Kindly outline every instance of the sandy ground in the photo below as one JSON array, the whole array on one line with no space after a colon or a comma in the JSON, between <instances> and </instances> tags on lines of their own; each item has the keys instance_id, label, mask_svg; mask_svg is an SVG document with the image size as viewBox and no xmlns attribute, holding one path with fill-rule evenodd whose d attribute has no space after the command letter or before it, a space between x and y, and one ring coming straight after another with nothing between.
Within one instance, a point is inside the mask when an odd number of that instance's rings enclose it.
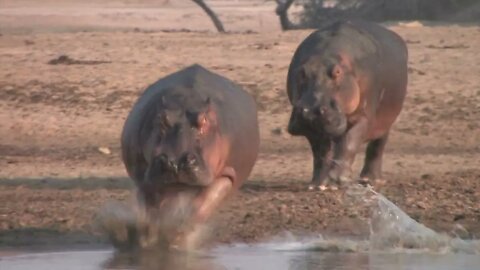
<instances>
[{"instance_id":1,"label":"sandy ground","mask_svg":"<svg viewBox=\"0 0 480 270\"><path fill-rule=\"evenodd\" d=\"M211 23L199 9L188 1L117 1L111 0L92 3L73 1L22 1L0 0L0 247L91 244L100 241L92 235L95 214L102 205L111 200L128 200L132 186L120 160L119 135L126 116L136 98L147 86L163 76L194 63L198 63L239 83L254 96L258 104L262 143L260 156L248 183L221 210L215 221L214 242L259 241L289 231L297 233L359 234L365 231L365 225L359 221L365 214L342 203L342 191L308 192L304 187L311 177L312 159L308 145L303 138L291 137L285 132L290 110L285 91L286 72L293 50L311 30L280 32L272 3L260 1L210 1L214 9L220 13L226 28L234 33L219 35L214 32ZM462 225L467 230L466 237L480 237L480 66L480 26L402 24L394 23L388 26L406 39L410 52L410 77L408 97L403 111L391 134L384 163L386 185L375 187L417 220L437 230L448 233ZM65 54L78 61L73 65L50 65L49 61ZM364 154L359 153L354 172L358 174ZM109 148L110 154L101 153L100 147ZM196 31L166 31L185 29Z\"/></svg>"}]
</instances>

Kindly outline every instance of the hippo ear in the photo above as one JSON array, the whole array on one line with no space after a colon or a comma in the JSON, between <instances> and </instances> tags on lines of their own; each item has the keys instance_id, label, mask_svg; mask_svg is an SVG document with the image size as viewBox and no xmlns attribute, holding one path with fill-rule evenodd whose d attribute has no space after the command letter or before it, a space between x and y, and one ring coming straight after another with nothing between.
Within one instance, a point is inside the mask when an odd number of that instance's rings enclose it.
<instances>
[{"instance_id":1,"label":"hippo ear","mask_svg":"<svg viewBox=\"0 0 480 270\"><path fill-rule=\"evenodd\" d=\"M203 111L203 113L207 115L207 117L208 119L208 115L212 113L213 111L213 105L211 101L211 98L209 97L207 97L205 101L205 105Z\"/></svg>"},{"instance_id":2,"label":"hippo ear","mask_svg":"<svg viewBox=\"0 0 480 270\"><path fill-rule=\"evenodd\" d=\"M336 64L331 68L329 76L333 79L338 79L343 75L343 71L341 66L337 64Z\"/></svg>"},{"instance_id":3,"label":"hippo ear","mask_svg":"<svg viewBox=\"0 0 480 270\"><path fill-rule=\"evenodd\" d=\"M216 114L212 103L210 98L207 98L205 102L205 106L203 111L198 113L197 118L197 126L201 135L207 133L210 128L216 124Z\"/></svg>"}]
</instances>

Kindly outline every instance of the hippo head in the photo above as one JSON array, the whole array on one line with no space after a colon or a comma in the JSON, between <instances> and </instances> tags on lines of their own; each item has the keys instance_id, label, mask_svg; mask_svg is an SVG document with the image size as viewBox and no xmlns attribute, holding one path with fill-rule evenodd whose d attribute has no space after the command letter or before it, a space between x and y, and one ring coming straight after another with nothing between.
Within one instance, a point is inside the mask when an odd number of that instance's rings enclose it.
<instances>
[{"instance_id":1,"label":"hippo head","mask_svg":"<svg viewBox=\"0 0 480 270\"><path fill-rule=\"evenodd\" d=\"M360 89L351 68L337 59L329 59L322 61L309 61L300 66L296 69L293 77L296 90L292 96L293 109L288 129L290 133L294 135L303 133L307 130L320 131L334 137L339 136L345 132L347 128L347 117L356 110L360 102Z\"/></svg>"},{"instance_id":2,"label":"hippo head","mask_svg":"<svg viewBox=\"0 0 480 270\"><path fill-rule=\"evenodd\" d=\"M149 164L145 174L145 182L153 184L184 184L196 186L204 186L209 184L212 180L214 172L211 165L212 161L208 157L210 152L214 149L218 134L216 116L213 106L209 99L197 100L192 96L186 105L185 100L179 102L178 97L162 97L162 106L157 107L149 124L150 128L147 128L146 143L144 150L145 158Z\"/></svg>"}]
</instances>

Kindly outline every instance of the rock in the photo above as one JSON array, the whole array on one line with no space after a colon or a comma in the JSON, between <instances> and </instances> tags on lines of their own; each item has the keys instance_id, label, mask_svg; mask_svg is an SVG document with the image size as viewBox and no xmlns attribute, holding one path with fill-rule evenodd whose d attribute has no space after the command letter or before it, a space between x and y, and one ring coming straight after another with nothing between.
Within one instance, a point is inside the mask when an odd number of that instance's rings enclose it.
<instances>
[{"instance_id":1,"label":"rock","mask_svg":"<svg viewBox=\"0 0 480 270\"><path fill-rule=\"evenodd\" d=\"M426 209L427 207L426 203L421 201L419 202L416 203L416 204L418 208L422 209Z\"/></svg>"},{"instance_id":2,"label":"rock","mask_svg":"<svg viewBox=\"0 0 480 270\"><path fill-rule=\"evenodd\" d=\"M459 221L460 220L465 219L465 214L461 213L463 214L457 214L455 215L453 220L455 221Z\"/></svg>"},{"instance_id":3,"label":"rock","mask_svg":"<svg viewBox=\"0 0 480 270\"><path fill-rule=\"evenodd\" d=\"M282 133L282 129L280 128L275 128L271 130L271 133L274 135L281 135Z\"/></svg>"},{"instance_id":4,"label":"rock","mask_svg":"<svg viewBox=\"0 0 480 270\"><path fill-rule=\"evenodd\" d=\"M411 28L418 27L422 27L424 26L421 22L417 21L411 21L413 22L408 22L402 23L404 22L399 23L399 26L408 27L413 27Z\"/></svg>"},{"instance_id":5,"label":"rock","mask_svg":"<svg viewBox=\"0 0 480 270\"><path fill-rule=\"evenodd\" d=\"M107 147L99 147L98 150L99 152L106 155L110 155L111 154L111 150Z\"/></svg>"}]
</instances>

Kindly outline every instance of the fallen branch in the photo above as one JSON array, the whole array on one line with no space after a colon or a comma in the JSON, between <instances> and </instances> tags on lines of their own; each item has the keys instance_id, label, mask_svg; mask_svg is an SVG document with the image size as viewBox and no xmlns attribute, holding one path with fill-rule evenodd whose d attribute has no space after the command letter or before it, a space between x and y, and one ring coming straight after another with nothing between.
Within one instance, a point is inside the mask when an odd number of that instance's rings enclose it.
<instances>
[{"instance_id":1,"label":"fallen branch","mask_svg":"<svg viewBox=\"0 0 480 270\"><path fill-rule=\"evenodd\" d=\"M203 9L207 14L210 18L214 24L218 32L223 33L225 33L225 30L222 23L219 19L217 15L213 12L213 10L209 8L203 0L191 0Z\"/></svg>"}]
</instances>

